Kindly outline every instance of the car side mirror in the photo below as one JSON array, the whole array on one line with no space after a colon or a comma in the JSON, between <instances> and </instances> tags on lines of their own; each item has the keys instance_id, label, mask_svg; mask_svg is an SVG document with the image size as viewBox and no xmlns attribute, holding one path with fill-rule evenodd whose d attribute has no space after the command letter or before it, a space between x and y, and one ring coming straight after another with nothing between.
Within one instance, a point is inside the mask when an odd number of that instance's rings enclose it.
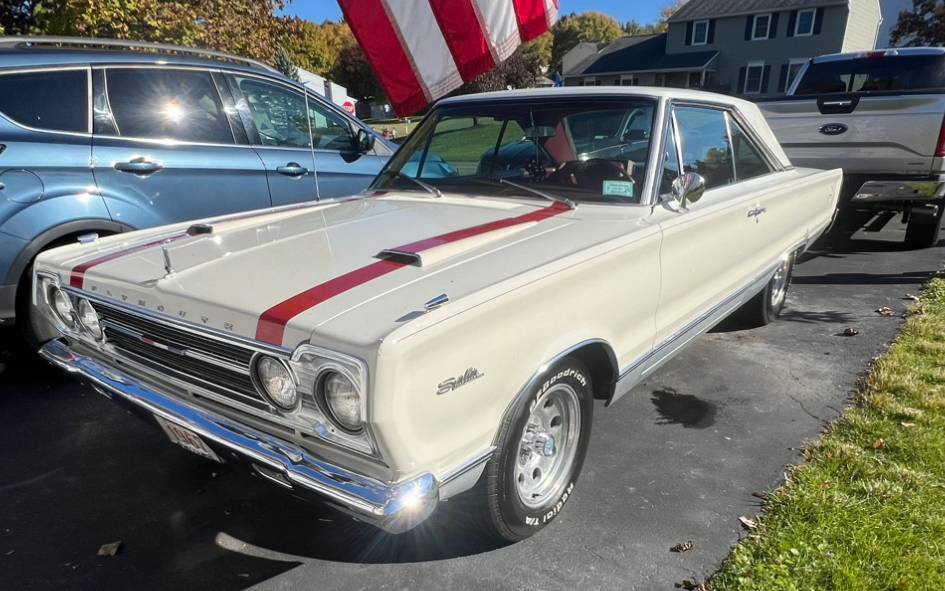
<instances>
[{"instance_id":1,"label":"car side mirror","mask_svg":"<svg viewBox=\"0 0 945 591\"><path fill-rule=\"evenodd\" d=\"M362 128L359 128L357 132L355 140L357 149L360 153L365 153L370 151L374 148L376 137Z\"/></svg>"},{"instance_id":2,"label":"car side mirror","mask_svg":"<svg viewBox=\"0 0 945 591\"><path fill-rule=\"evenodd\" d=\"M672 193L673 197L681 207L685 207L691 203L695 203L700 200L705 191L705 179L697 173L688 172L679 176L672 184Z\"/></svg>"}]
</instances>

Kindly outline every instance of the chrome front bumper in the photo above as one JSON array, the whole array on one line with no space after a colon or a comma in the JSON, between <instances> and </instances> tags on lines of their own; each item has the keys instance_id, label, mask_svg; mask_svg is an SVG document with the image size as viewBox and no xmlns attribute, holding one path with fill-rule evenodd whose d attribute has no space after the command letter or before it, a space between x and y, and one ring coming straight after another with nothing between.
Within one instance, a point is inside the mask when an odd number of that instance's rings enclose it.
<instances>
[{"instance_id":1,"label":"chrome front bumper","mask_svg":"<svg viewBox=\"0 0 945 591\"><path fill-rule=\"evenodd\" d=\"M79 375L112 399L185 427L199 435L223 457L247 462L261 475L284 487L299 493L308 493L390 533L401 533L415 527L432 513L438 504L440 487L433 475L425 473L409 480L389 484L359 475L316 458L304 449L209 411L190 407L169 396L156 391L122 372L106 366L93 358L74 351L63 340L49 341L39 353L52 363L70 373Z\"/></svg>"},{"instance_id":2,"label":"chrome front bumper","mask_svg":"<svg viewBox=\"0 0 945 591\"><path fill-rule=\"evenodd\" d=\"M852 203L908 202L924 202L937 200L945 197L945 181L941 178L931 178L927 180L871 180L864 183L852 198Z\"/></svg>"}]
</instances>

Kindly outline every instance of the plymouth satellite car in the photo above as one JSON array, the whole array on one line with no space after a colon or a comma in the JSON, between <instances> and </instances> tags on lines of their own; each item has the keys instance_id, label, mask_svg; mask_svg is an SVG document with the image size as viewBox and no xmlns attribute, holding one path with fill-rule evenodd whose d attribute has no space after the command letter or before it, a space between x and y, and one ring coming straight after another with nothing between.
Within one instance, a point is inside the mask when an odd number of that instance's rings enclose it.
<instances>
[{"instance_id":1,"label":"plymouth satellite car","mask_svg":"<svg viewBox=\"0 0 945 591\"><path fill-rule=\"evenodd\" d=\"M181 446L212 461L244 461L261 476L299 495L317 497L389 532L403 532L422 522L441 502L469 490L488 531L506 540L524 539L552 521L573 494L588 445L594 399L612 403L702 333L739 308L761 324L773 319L783 307L795 257L832 222L842 173L796 169L787 159L756 106L739 99L676 89L584 88L490 93L441 101L363 194L338 201L290 206L115 236L46 252L37 259L35 300L62 333L41 350L48 360L86 380L106 397L134 408ZM528 142L534 155L522 161L522 142Z\"/></svg>"}]
</instances>

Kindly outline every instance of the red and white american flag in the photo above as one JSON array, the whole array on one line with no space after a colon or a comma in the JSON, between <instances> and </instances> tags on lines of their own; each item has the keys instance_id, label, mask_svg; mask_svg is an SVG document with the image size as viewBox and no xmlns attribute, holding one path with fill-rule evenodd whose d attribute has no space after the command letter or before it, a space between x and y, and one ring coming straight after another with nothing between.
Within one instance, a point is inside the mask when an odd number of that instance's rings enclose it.
<instances>
[{"instance_id":1,"label":"red and white american flag","mask_svg":"<svg viewBox=\"0 0 945 591\"><path fill-rule=\"evenodd\" d=\"M550 29L558 17L558 0L338 0L346 19L398 115L404 116L417 112L433 101L479 75L490 70L510 56L521 43L534 39Z\"/></svg>"}]
</instances>

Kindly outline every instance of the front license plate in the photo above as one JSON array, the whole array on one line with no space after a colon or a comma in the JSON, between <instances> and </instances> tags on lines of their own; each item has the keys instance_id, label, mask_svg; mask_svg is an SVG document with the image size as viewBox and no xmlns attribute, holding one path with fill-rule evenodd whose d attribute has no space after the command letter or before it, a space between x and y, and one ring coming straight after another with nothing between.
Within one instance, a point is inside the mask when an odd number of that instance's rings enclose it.
<instances>
[{"instance_id":1,"label":"front license plate","mask_svg":"<svg viewBox=\"0 0 945 591\"><path fill-rule=\"evenodd\" d=\"M168 420L156 416L154 417L172 442L177 444L191 452L217 462L222 463L222 461L216 453L206 445L200 436L190 430Z\"/></svg>"}]
</instances>

